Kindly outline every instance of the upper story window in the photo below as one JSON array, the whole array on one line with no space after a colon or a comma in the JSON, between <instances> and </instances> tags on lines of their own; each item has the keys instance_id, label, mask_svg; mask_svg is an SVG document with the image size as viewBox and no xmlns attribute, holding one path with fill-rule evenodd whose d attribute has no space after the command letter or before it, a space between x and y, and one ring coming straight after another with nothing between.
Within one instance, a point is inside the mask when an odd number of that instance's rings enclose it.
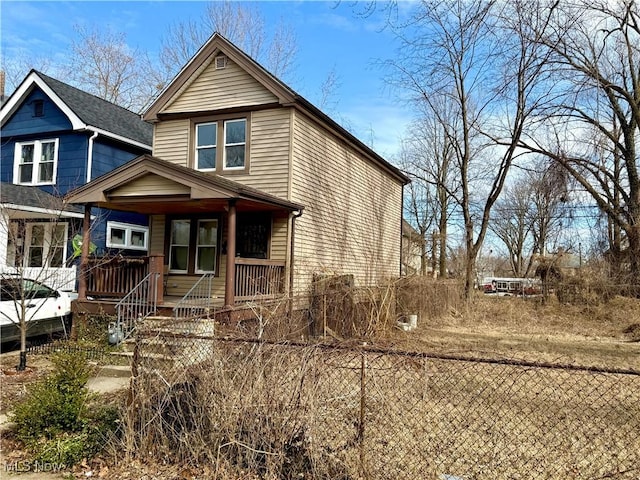
<instances>
[{"instance_id":1,"label":"upper story window","mask_svg":"<svg viewBox=\"0 0 640 480\"><path fill-rule=\"evenodd\" d=\"M239 120L230 120L224 122L225 147L224 156L224 169L244 169L245 165L246 141L246 120L243 119Z\"/></svg>"},{"instance_id":2,"label":"upper story window","mask_svg":"<svg viewBox=\"0 0 640 480\"><path fill-rule=\"evenodd\" d=\"M16 143L15 147L14 164L14 184L47 185L54 184L56 179L56 171L58 156L58 139L40 140Z\"/></svg>"},{"instance_id":3,"label":"upper story window","mask_svg":"<svg viewBox=\"0 0 640 480\"><path fill-rule=\"evenodd\" d=\"M33 101L33 116L36 117L43 117L44 115L44 101L42 100L37 100Z\"/></svg>"},{"instance_id":4,"label":"upper story window","mask_svg":"<svg viewBox=\"0 0 640 480\"><path fill-rule=\"evenodd\" d=\"M194 124L195 136L195 149L194 166L197 170L221 173L237 171L248 172L248 118L233 118L199 123Z\"/></svg>"},{"instance_id":5,"label":"upper story window","mask_svg":"<svg viewBox=\"0 0 640 480\"><path fill-rule=\"evenodd\" d=\"M107 239L106 246L110 248L114 248L138 250L147 250L148 236L148 227L124 223L107 221Z\"/></svg>"},{"instance_id":6,"label":"upper story window","mask_svg":"<svg viewBox=\"0 0 640 480\"><path fill-rule=\"evenodd\" d=\"M216 169L217 131L217 122L212 122L210 123L202 123L196 125L196 165L198 170L208 171Z\"/></svg>"}]
</instances>

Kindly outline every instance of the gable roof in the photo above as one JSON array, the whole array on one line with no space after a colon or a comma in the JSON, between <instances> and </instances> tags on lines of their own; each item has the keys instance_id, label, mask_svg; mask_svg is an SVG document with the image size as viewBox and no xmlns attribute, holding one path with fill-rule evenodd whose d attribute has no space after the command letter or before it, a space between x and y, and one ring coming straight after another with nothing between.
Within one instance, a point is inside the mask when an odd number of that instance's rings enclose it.
<instances>
[{"instance_id":1,"label":"gable roof","mask_svg":"<svg viewBox=\"0 0 640 480\"><path fill-rule=\"evenodd\" d=\"M143 113L143 119L149 121L158 121L162 110L174 100L195 78L201 69L205 66L217 55L222 53L252 76L269 91L277 97L280 105L294 107L312 118L338 137L344 140L371 161L406 185L411 180L396 167L392 165L323 112L276 77L223 36L215 32L156 98Z\"/></svg>"},{"instance_id":2,"label":"gable roof","mask_svg":"<svg viewBox=\"0 0 640 480\"><path fill-rule=\"evenodd\" d=\"M64 198L70 203L92 203L99 204L108 202L106 192L113 191L147 175L156 175L188 187L191 200L200 200L209 198L247 200L293 211L301 211L304 207L299 204L266 193L216 174L205 173L145 154L68 193ZM129 202L135 202L132 197Z\"/></svg>"},{"instance_id":3,"label":"gable roof","mask_svg":"<svg viewBox=\"0 0 640 480\"><path fill-rule=\"evenodd\" d=\"M151 149L153 134L153 125L142 120L138 114L74 87L35 70L31 70L16 90L5 103L0 111L1 124L4 124L20 106L27 96L37 87L43 91L69 119L74 130L91 130L108 137L145 149Z\"/></svg>"},{"instance_id":4,"label":"gable roof","mask_svg":"<svg viewBox=\"0 0 640 480\"><path fill-rule=\"evenodd\" d=\"M82 211L77 207L66 204L61 198L51 194L37 187L33 186L16 185L11 183L4 182L0 182L0 206L7 209L27 211L39 213L55 214L59 214L64 211L67 215L62 214L62 216L73 216L81 218L83 215Z\"/></svg>"}]
</instances>

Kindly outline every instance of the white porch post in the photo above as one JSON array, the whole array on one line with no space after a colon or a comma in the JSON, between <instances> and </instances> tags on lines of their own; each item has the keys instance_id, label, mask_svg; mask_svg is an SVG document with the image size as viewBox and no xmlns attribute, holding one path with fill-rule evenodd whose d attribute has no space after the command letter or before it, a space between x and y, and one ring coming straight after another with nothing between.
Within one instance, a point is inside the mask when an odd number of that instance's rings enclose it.
<instances>
[{"instance_id":1,"label":"white porch post","mask_svg":"<svg viewBox=\"0 0 640 480\"><path fill-rule=\"evenodd\" d=\"M4 209L0 209L0 266L7 266L7 249L9 237L9 230L10 226L8 213Z\"/></svg>"}]
</instances>

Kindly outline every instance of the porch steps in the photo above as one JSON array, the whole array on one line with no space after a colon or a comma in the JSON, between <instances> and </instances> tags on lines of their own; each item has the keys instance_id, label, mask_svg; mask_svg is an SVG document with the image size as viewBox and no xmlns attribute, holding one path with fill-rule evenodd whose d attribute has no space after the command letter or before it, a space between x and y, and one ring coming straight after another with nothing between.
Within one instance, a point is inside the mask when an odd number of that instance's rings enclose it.
<instances>
[{"instance_id":1,"label":"porch steps","mask_svg":"<svg viewBox=\"0 0 640 480\"><path fill-rule=\"evenodd\" d=\"M121 343L124 351L120 355L133 359L136 340L138 345L139 366L144 370L165 370L188 367L205 361L213 355L213 344L211 340L214 334L214 319L178 320L172 317L163 317L155 316L144 319L138 327L141 334L137 336L137 340L133 338L128 339Z\"/></svg>"}]
</instances>

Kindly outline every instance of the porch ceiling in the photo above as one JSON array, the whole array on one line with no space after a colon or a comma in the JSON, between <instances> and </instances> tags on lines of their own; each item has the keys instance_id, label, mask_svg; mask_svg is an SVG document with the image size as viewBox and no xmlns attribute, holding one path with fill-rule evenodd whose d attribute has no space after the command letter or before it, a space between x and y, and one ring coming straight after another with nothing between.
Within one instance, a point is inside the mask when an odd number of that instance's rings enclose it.
<instances>
[{"instance_id":1,"label":"porch ceiling","mask_svg":"<svg viewBox=\"0 0 640 480\"><path fill-rule=\"evenodd\" d=\"M120 198L113 198L108 201L95 203L94 206L120 211L140 213L149 215L156 214L176 215L193 214L213 212L222 212L228 208L228 199L192 199L182 196L154 196L152 197ZM238 199L236 203L236 209L239 211L254 211L259 210L266 211L281 210L276 206L260 202L256 202L243 199Z\"/></svg>"}]
</instances>

